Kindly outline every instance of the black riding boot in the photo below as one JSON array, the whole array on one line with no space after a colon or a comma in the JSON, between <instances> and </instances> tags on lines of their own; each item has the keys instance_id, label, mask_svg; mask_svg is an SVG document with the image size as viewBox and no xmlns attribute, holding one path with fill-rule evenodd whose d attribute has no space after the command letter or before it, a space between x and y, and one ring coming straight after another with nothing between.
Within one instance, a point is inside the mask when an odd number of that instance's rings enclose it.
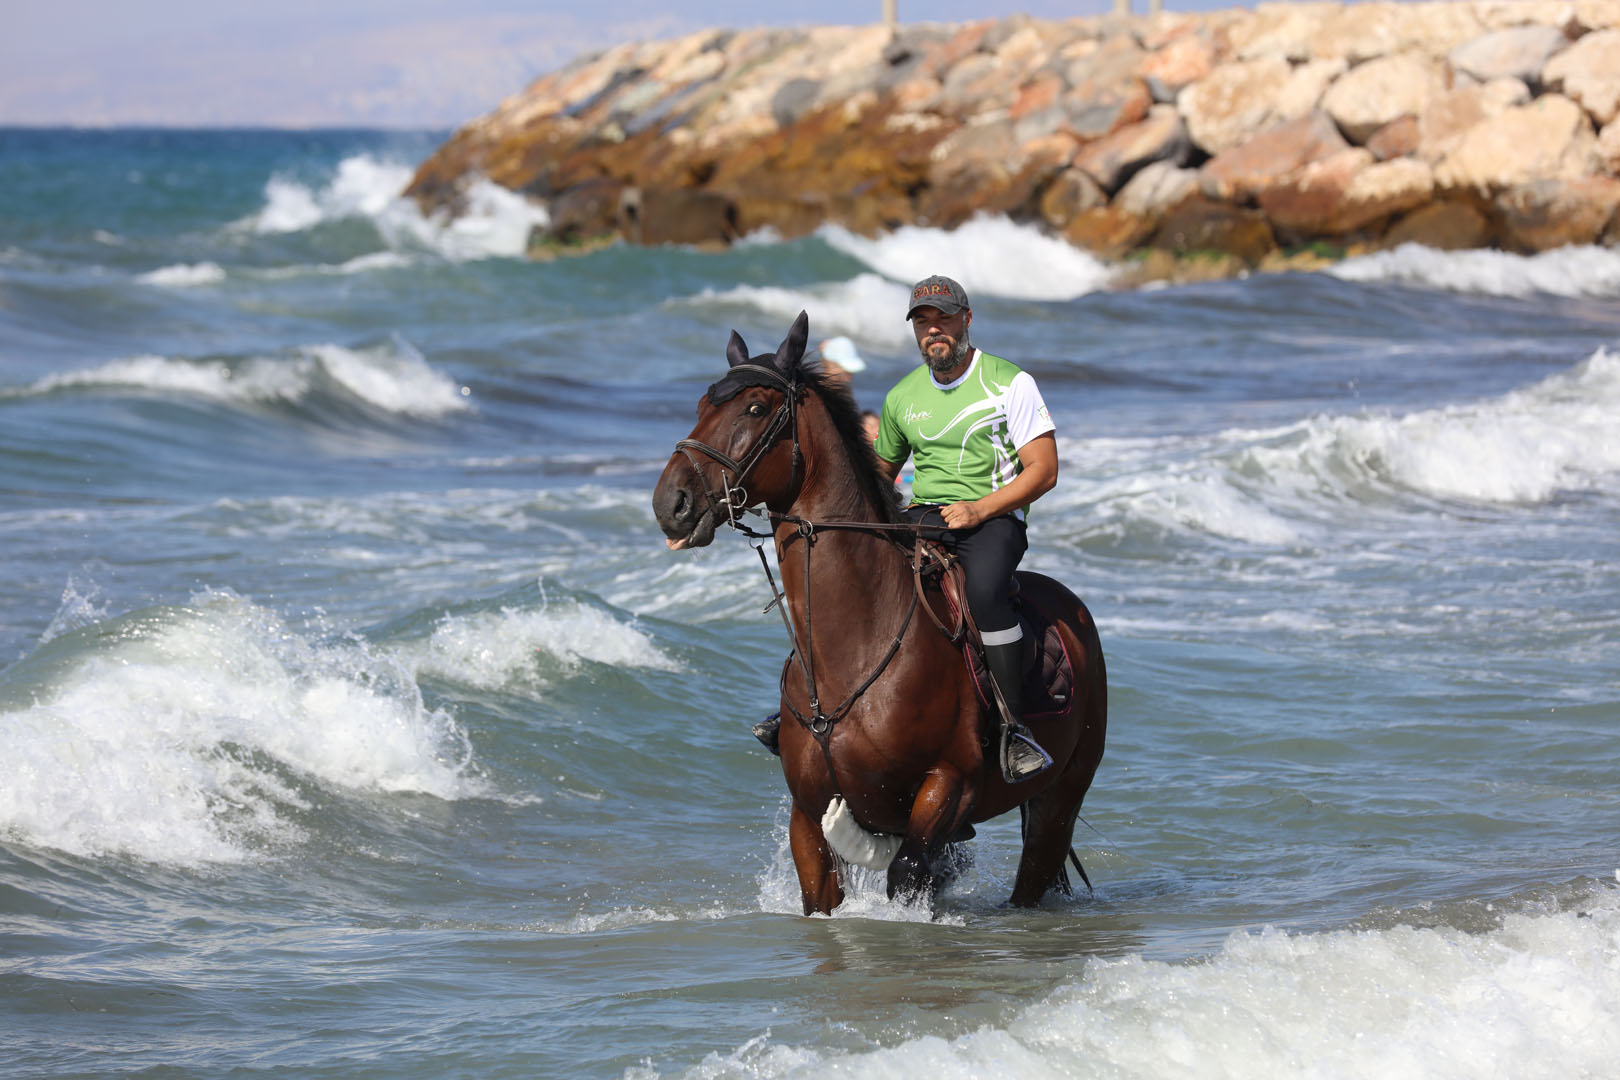
<instances>
[{"instance_id":1,"label":"black riding boot","mask_svg":"<svg viewBox=\"0 0 1620 1080\"><path fill-rule=\"evenodd\" d=\"M753 725L752 733L773 755L780 756L779 735L781 721L779 712L773 714L762 721Z\"/></svg>"},{"instance_id":2,"label":"black riding boot","mask_svg":"<svg viewBox=\"0 0 1620 1080\"><path fill-rule=\"evenodd\" d=\"M1008 740L1007 771L1014 782L1027 780L1045 771L1052 763L1050 756L1035 742L1031 733L1022 723L1022 640L1009 643L984 646L986 665L1008 708L1013 724Z\"/></svg>"}]
</instances>

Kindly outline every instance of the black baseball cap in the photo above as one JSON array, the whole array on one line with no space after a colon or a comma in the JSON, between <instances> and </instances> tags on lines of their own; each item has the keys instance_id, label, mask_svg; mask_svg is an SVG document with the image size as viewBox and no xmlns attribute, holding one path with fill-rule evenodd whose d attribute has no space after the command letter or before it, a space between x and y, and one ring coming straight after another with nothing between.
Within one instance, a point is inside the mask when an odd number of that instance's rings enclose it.
<instances>
[{"instance_id":1,"label":"black baseball cap","mask_svg":"<svg viewBox=\"0 0 1620 1080\"><path fill-rule=\"evenodd\" d=\"M951 278L934 274L917 283L912 289L910 304L905 318L908 322L919 307L932 306L947 315L953 315L963 310L970 310L971 306L967 296L961 285Z\"/></svg>"}]
</instances>

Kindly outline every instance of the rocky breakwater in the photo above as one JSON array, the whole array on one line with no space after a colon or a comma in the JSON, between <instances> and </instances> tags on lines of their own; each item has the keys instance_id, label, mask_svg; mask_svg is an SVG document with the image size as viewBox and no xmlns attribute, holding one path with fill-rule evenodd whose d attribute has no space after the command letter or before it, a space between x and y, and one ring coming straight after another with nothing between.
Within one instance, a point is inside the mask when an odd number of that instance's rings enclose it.
<instances>
[{"instance_id":1,"label":"rocky breakwater","mask_svg":"<svg viewBox=\"0 0 1620 1080\"><path fill-rule=\"evenodd\" d=\"M562 251L615 237L638 243L722 243L766 227L791 238L831 221L868 235L910 224L951 228L982 212L1040 224L1101 257L1148 263L1207 261L1222 271L1413 242L1440 248L1496 247L1529 253L1568 244L1620 242L1620 0L1478 0L1474 2L1261 4L1253 10L1040 20L1018 17L964 24L703 32L674 40L622 45L549 74L460 130L420 168L408 192L428 209L453 212L470 178L480 175L548 204L551 222L535 236L536 251Z\"/></svg>"}]
</instances>

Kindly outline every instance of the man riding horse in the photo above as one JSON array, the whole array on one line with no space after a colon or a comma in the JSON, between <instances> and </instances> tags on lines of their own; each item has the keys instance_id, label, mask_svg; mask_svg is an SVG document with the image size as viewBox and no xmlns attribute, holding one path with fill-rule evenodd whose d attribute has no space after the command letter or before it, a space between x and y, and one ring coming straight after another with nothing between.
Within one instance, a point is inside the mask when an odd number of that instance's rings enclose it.
<instances>
[{"instance_id":1,"label":"man riding horse","mask_svg":"<svg viewBox=\"0 0 1620 1080\"><path fill-rule=\"evenodd\" d=\"M879 468L893 481L909 456L914 459L913 501L904 514L952 552L965 569L968 608L980 632L987 667L1013 725L1006 764L1011 781L1026 781L1051 767L1052 759L1022 724L1022 629L1013 606L1013 574L1027 548L1026 519L1029 505L1056 486L1058 471L1054 426L1033 377L1008 361L970 345L971 306L963 287L951 278L934 275L915 284L907 313L924 363L906 375L885 397L876 444ZM775 721L756 726L756 734L774 751L777 733Z\"/></svg>"}]
</instances>

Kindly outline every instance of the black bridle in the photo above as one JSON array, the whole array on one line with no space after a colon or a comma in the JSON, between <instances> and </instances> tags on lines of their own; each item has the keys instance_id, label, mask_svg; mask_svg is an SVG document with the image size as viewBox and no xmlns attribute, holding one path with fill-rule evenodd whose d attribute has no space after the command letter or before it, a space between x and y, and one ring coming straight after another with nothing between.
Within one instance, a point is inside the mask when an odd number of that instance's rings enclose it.
<instances>
[{"instance_id":1,"label":"black bridle","mask_svg":"<svg viewBox=\"0 0 1620 1080\"><path fill-rule=\"evenodd\" d=\"M816 522L778 511L767 511L765 516L774 523L792 523L796 528L795 536L805 542L804 591L805 640L801 642L788 615L785 595L778 587L762 544L774 534L756 531L738 518L753 502L743 483L787 430L792 432L793 482L797 483L802 461L796 411L804 390L803 384L763 365L748 364L735 366L727 378L741 384L727 396L726 378L710 387L709 398L718 405L748 385L770 386L783 392L784 400L757 442L738 460L696 438L678 440L675 449L686 457L714 514L724 513L726 524L752 538L773 597L765 609L778 608L793 648L788 662L797 660L805 685L811 715L802 715L783 691L783 700L796 719L811 731L827 759L829 775L834 775L828 740L833 725L845 716L891 663L901 646L921 601L923 575L931 571L948 572L953 561L934 546L917 545L911 566L917 582L902 624L879 663L831 714L825 713L818 696L813 656L808 647L812 632L810 592L810 556L818 528L855 529L877 533L916 533L917 526L872 522L838 521ZM723 494L717 494L710 486L696 454L701 453L721 466ZM954 642L960 639L962 628L948 629L929 608L936 625Z\"/></svg>"},{"instance_id":2,"label":"black bridle","mask_svg":"<svg viewBox=\"0 0 1620 1080\"><path fill-rule=\"evenodd\" d=\"M784 377L765 365L747 364L744 376L749 384L773 386L784 394L784 400L761 436L744 456L734 459L720 450L697 439L687 438L676 442L676 450L685 456L697 477L710 508L716 515L724 513L726 524L753 537L768 535L757 533L739 520L738 515L749 507L753 501L742 484L787 428L792 432L793 481L797 480L802 461L797 422L797 408L804 391L803 383ZM704 454L721 466L723 494L719 495L711 488L694 451ZM711 401L715 399L715 392L725 379L710 388Z\"/></svg>"}]
</instances>

